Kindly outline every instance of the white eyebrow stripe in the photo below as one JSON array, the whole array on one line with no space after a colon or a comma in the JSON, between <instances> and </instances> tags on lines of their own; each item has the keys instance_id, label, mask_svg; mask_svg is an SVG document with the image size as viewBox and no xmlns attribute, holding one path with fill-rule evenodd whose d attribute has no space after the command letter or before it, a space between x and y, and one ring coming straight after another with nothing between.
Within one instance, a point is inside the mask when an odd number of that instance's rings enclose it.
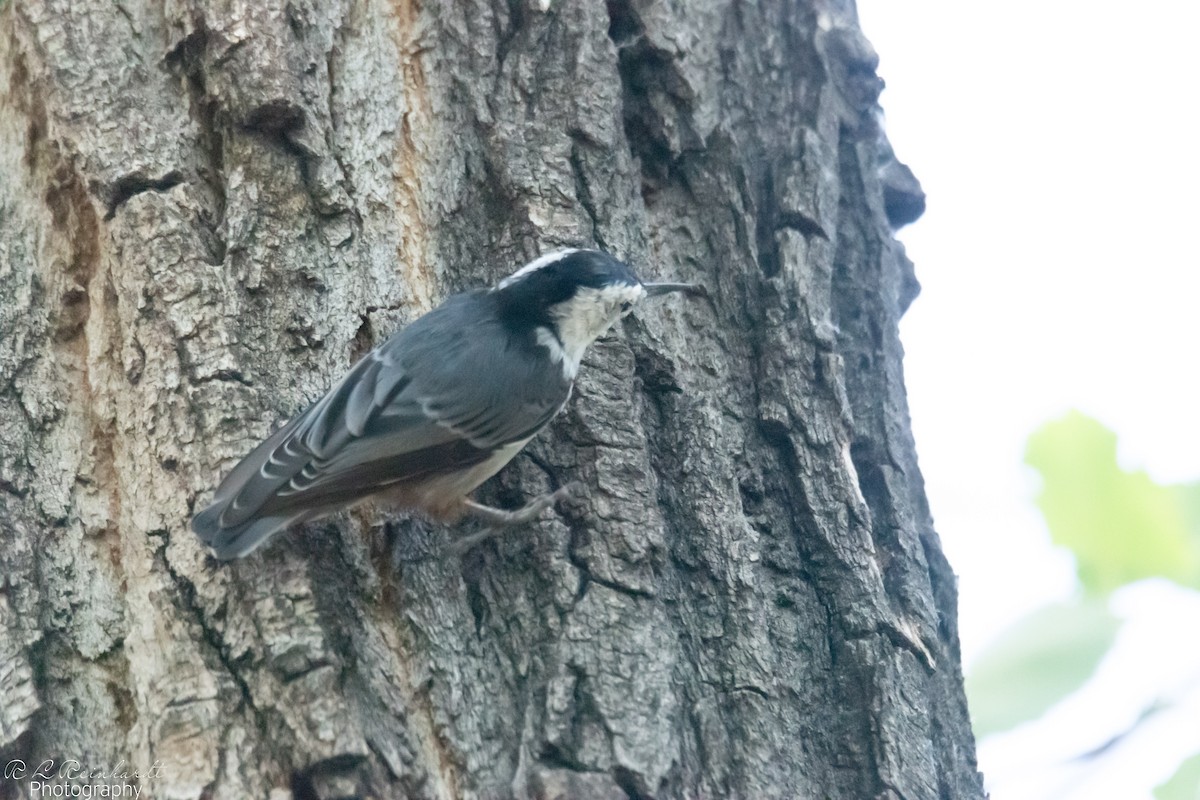
<instances>
[{"instance_id":1,"label":"white eyebrow stripe","mask_svg":"<svg viewBox=\"0 0 1200 800\"><path fill-rule=\"evenodd\" d=\"M580 252L579 248L568 248L542 255L504 279L497 285L496 289L503 289L533 272L558 261L572 254Z\"/></svg>"}]
</instances>

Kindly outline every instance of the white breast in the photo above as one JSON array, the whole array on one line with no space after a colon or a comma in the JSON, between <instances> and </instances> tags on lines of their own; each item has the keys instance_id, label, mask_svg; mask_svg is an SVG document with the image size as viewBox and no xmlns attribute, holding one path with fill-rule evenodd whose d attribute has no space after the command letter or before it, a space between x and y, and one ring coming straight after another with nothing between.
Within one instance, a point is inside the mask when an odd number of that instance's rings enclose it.
<instances>
[{"instance_id":1,"label":"white breast","mask_svg":"<svg viewBox=\"0 0 1200 800\"><path fill-rule=\"evenodd\" d=\"M528 442L532 437L502 446L484 461L467 470L454 472L434 477L414 488L407 489L411 496L416 495L412 504L432 511L436 514L444 509L456 508L459 502L485 481L501 470Z\"/></svg>"}]
</instances>

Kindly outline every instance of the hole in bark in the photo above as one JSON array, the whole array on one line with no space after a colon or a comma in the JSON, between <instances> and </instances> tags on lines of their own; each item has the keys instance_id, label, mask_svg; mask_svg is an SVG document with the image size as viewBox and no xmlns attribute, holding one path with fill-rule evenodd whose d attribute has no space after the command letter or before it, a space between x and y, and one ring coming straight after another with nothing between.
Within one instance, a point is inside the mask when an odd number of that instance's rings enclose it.
<instances>
[{"instance_id":1,"label":"hole in bark","mask_svg":"<svg viewBox=\"0 0 1200 800\"><path fill-rule=\"evenodd\" d=\"M761 487L747 482L743 481L739 483L739 490L744 512L750 514L760 512L765 498Z\"/></svg>"},{"instance_id":2,"label":"hole in bark","mask_svg":"<svg viewBox=\"0 0 1200 800\"><path fill-rule=\"evenodd\" d=\"M538 759L545 764L552 767L576 771L585 771L586 767L581 762L567 754L562 748L555 744L547 742L542 747Z\"/></svg>"},{"instance_id":3,"label":"hole in bark","mask_svg":"<svg viewBox=\"0 0 1200 800\"><path fill-rule=\"evenodd\" d=\"M621 766L617 766L613 768L613 779L630 800L654 800L653 796L647 790L641 777L627 768Z\"/></svg>"},{"instance_id":4,"label":"hole in bark","mask_svg":"<svg viewBox=\"0 0 1200 800\"><path fill-rule=\"evenodd\" d=\"M164 192L183 182L183 175L177 170L172 170L160 178L149 178L140 172L124 176L117 181L110 192L105 219L110 220L114 217L117 210L134 196L149 191Z\"/></svg>"},{"instance_id":5,"label":"hole in bark","mask_svg":"<svg viewBox=\"0 0 1200 800\"><path fill-rule=\"evenodd\" d=\"M618 49L618 69L623 91L622 106L624 127L631 154L641 162L643 199L647 202L668 182L675 158L668 130L691 132L690 107L693 100L690 87L677 71L672 54L653 47L642 34L643 26L631 3L609 0L607 7L610 21L609 35ZM671 117L670 126L664 118L667 114Z\"/></svg>"},{"instance_id":6,"label":"hole in bark","mask_svg":"<svg viewBox=\"0 0 1200 800\"><path fill-rule=\"evenodd\" d=\"M293 800L321 800L311 779L307 774L300 772L296 772L292 774L291 787Z\"/></svg>"},{"instance_id":7,"label":"hole in bark","mask_svg":"<svg viewBox=\"0 0 1200 800\"><path fill-rule=\"evenodd\" d=\"M827 233L816 221L797 211L780 211L777 223L777 229L789 229L797 231L807 239L815 238L828 239Z\"/></svg>"},{"instance_id":8,"label":"hole in bark","mask_svg":"<svg viewBox=\"0 0 1200 800\"><path fill-rule=\"evenodd\" d=\"M610 23L608 30L608 36L618 48L622 47L638 37L643 33L644 27L630 3L616 0L608 0L606 5Z\"/></svg>"},{"instance_id":9,"label":"hole in bark","mask_svg":"<svg viewBox=\"0 0 1200 800\"><path fill-rule=\"evenodd\" d=\"M279 134L302 128L305 122L305 114L304 109L284 99L274 99L255 108L247 117L244 124L246 128L268 134Z\"/></svg>"}]
</instances>

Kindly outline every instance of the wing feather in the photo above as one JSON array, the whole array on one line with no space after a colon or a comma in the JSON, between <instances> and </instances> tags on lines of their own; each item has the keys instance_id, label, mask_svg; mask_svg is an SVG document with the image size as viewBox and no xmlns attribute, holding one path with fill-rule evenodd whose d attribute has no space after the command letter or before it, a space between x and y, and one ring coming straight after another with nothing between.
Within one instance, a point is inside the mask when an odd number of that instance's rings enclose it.
<instances>
[{"instance_id":1,"label":"wing feather","mask_svg":"<svg viewBox=\"0 0 1200 800\"><path fill-rule=\"evenodd\" d=\"M570 384L557 365L535 350L507 357L506 349L537 345L515 340L498 318L478 314L486 293L459 295L388 339L356 364L331 390L257 447L220 483L211 505L192 519L195 532L220 552L243 554L279 529L354 502L405 481L416 481L480 464L501 446L528 438L550 420L569 397ZM254 521L276 519L274 526ZM254 536L249 546L239 536Z\"/></svg>"}]
</instances>

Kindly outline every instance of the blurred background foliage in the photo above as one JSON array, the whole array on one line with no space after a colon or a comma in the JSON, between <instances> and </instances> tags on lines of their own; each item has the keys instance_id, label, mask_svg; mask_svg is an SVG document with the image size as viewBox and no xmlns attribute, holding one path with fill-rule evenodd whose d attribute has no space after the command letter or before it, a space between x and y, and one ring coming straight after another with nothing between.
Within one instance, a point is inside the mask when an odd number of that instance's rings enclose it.
<instances>
[{"instance_id":1,"label":"blurred background foliage","mask_svg":"<svg viewBox=\"0 0 1200 800\"><path fill-rule=\"evenodd\" d=\"M1074 599L1036 609L996 639L974 663L965 679L974 725L979 738L1006 731L1038 718L1086 684L1115 643L1122 623L1109 607L1115 591L1135 582L1160 577L1187 589L1200 592L1200 482L1178 485L1159 485L1143 471L1127 471L1119 465L1116 434L1088 415L1073 411L1040 427L1027 440L1025 461L1040 476L1041 486L1037 501L1054 543L1073 554L1079 589ZM1155 800L1197 800L1200 796L1200 752L1182 763L1173 776L1155 789ZM1156 700L1141 711L1139 723L1152 717L1166 701ZM1078 758L1104 758L1107 746Z\"/></svg>"},{"instance_id":2,"label":"blurred background foliage","mask_svg":"<svg viewBox=\"0 0 1200 800\"><path fill-rule=\"evenodd\" d=\"M1200 477L1200 427L1196 423L1199 274L1193 232L1200 210L1200 148L1195 147L1194 107L1178 100L1195 94L1200 3L1152 0L1136 5L1082 1L966 3L951 0L855 0L866 35L879 53L887 134L897 155L914 169L929 199L925 217L898 233L922 283L922 292L900 324L913 425L930 504L947 556L959 577L960 634L986 789L997 800L1200 800L1200 639L1193 632L1200 614L1197 568L1198 492L1186 483ZM1061 415L1070 408L1083 408L1111 430L1080 414ZM1041 493L1035 508L1029 480L1037 476Z\"/></svg>"}]
</instances>

